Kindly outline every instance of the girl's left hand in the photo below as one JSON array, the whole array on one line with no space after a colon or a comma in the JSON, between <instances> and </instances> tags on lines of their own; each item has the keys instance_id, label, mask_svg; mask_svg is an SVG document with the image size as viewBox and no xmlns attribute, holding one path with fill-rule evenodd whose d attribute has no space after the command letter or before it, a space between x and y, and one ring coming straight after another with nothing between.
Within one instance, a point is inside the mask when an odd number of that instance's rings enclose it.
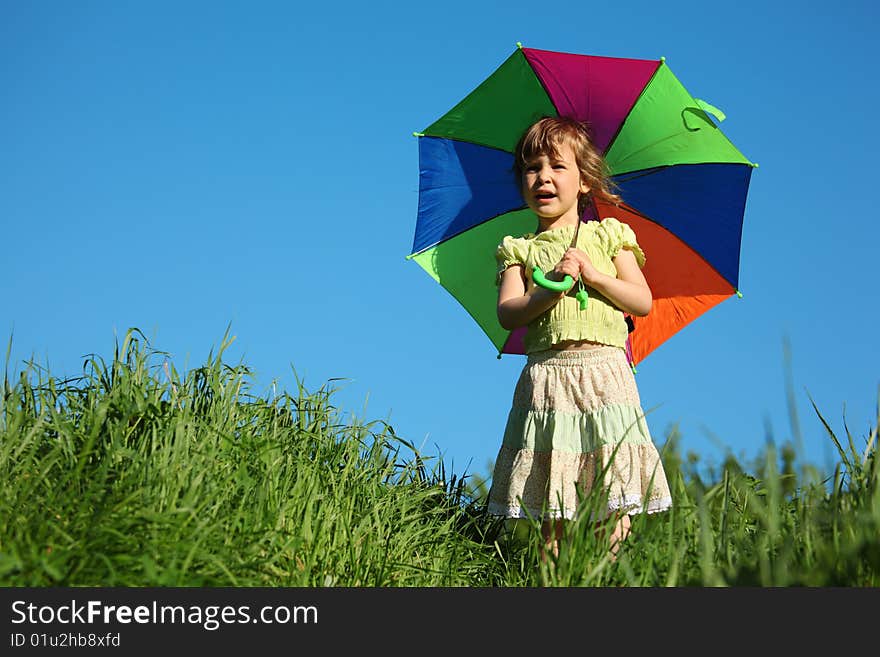
<instances>
[{"instance_id":1,"label":"girl's left hand","mask_svg":"<svg viewBox=\"0 0 880 657\"><path fill-rule=\"evenodd\" d=\"M594 266L590 258L584 251L573 247L567 249L563 256L563 261L569 260L577 264L581 278L585 284L590 285L596 280L600 273Z\"/></svg>"}]
</instances>

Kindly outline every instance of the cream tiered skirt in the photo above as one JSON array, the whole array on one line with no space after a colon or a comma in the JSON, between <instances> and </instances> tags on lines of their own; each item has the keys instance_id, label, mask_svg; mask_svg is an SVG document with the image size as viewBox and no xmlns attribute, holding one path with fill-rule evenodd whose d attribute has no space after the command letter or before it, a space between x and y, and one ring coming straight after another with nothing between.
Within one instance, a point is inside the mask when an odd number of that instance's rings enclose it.
<instances>
[{"instance_id":1,"label":"cream tiered skirt","mask_svg":"<svg viewBox=\"0 0 880 657\"><path fill-rule=\"evenodd\" d=\"M546 351L530 354L517 384L502 443L496 460L488 502L488 513L509 518L573 518L584 505L592 502L591 517L603 517L613 512L652 513L671 508L671 496L660 456L651 438L632 371L622 349L610 346L598 345L584 350Z\"/></svg>"}]
</instances>

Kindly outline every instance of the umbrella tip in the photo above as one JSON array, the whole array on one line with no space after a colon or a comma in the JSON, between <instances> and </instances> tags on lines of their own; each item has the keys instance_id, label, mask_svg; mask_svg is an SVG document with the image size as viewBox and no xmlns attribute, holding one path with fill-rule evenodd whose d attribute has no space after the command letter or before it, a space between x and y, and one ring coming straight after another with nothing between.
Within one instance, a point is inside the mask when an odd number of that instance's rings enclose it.
<instances>
[{"instance_id":1,"label":"umbrella tip","mask_svg":"<svg viewBox=\"0 0 880 657\"><path fill-rule=\"evenodd\" d=\"M523 47L522 43L519 40L518 42L517 40L516 45L518 49L522 49Z\"/></svg>"},{"instance_id":2,"label":"umbrella tip","mask_svg":"<svg viewBox=\"0 0 880 657\"><path fill-rule=\"evenodd\" d=\"M739 298L743 298L743 295L740 290L737 289L736 292L737 297Z\"/></svg>"},{"instance_id":3,"label":"umbrella tip","mask_svg":"<svg viewBox=\"0 0 880 657\"><path fill-rule=\"evenodd\" d=\"M414 137L421 137L425 136L424 133L423 133L415 131L412 133Z\"/></svg>"},{"instance_id":4,"label":"umbrella tip","mask_svg":"<svg viewBox=\"0 0 880 657\"><path fill-rule=\"evenodd\" d=\"M754 163L752 163L753 168L759 168L759 164L756 162Z\"/></svg>"},{"instance_id":5,"label":"umbrella tip","mask_svg":"<svg viewBox=\"0 0 880 657\"><path fill-rule=\"evenodd\" d=\"M661 62L665 62L666 61L666 57L665 56L661 56L660 59Z\"/></svg>"}]
</instances>

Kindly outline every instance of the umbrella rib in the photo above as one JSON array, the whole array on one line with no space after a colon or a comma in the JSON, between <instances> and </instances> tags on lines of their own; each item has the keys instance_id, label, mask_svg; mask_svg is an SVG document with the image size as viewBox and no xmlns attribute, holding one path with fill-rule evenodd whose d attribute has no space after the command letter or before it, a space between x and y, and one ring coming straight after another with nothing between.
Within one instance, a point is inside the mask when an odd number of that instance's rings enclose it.
<instances>
[{"instance_id":1,"label":"umbrella rib","mask_svg":"<svg viewBox=\"0 0 880 657\"><path fill-rule=\"evenodd\" d=\"M435 139L439 139L477 146L504 153L509 155L513 155L512 151L508 150L504 148L466 139L456 137L449 135L429 134L425 133L420 136L420 138L427 137Z\"/></svg>"},{"instance_id":2,"label":"umbrella rib","mask_svg":"<svg viewBox=\"0 0 880 657\"><path fill-rule=\"evenodd\" d=\"M524 205L506 210L477 223L467 227L452 234L443 237L435 242L428 245L418 250L411 253L406 259L410 259L445 242L462 234L485 224L503 215L511 212L515 212L527 209L527 205Z\"/></svg>"},{"instance_id":3,"label":"umbrella rib","mask_svg":"<svg viewBox=\"0 0 880 657\"><path fill-rule=\"evenodd\" d=\"M654 167L647 169L636 170L619 174L614 174L612 177L616 179L620 182L627 182L658 173L672 166L680 166L678 165L664 165L662 166Z\"/></svg>"}]
</instances>

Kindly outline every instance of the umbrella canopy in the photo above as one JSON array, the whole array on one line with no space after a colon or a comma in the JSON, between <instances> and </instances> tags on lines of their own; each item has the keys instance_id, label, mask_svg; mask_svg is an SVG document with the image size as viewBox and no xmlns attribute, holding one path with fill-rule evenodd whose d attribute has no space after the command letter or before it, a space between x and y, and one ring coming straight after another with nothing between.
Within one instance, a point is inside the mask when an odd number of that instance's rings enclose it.
<instances>
[{"instance_id":1,"label":"umbrella canopy","mask_svg":"<svg viewBox=\"0 0 880 657\"><path fill-rule=\"evenodd\" d=\"M495 249L505 235L519 236L534 231L538 220L523 202L513 171L515 145L524 131L541 116L568 116L589 124L596 146L602 151L624 203L620 207L594 203L585 213L584 220L614 216L632 227L648 259L643 271L654 296L649 316L632 318L635 326L627 344L630 360L634 365L701 314L738 292L741 233L752 164L726 137L709 115L720 122L725 117L717 108L690 95L663 60L647 60L604 57L522 48L518 49L477 88L425 130L418 133L420 170L418 211L411 257L464 307L490 339L499 353L523 354L524 328L509 332L499 325L496 314L497 299Z\"/></svg>"}]
</instances>

